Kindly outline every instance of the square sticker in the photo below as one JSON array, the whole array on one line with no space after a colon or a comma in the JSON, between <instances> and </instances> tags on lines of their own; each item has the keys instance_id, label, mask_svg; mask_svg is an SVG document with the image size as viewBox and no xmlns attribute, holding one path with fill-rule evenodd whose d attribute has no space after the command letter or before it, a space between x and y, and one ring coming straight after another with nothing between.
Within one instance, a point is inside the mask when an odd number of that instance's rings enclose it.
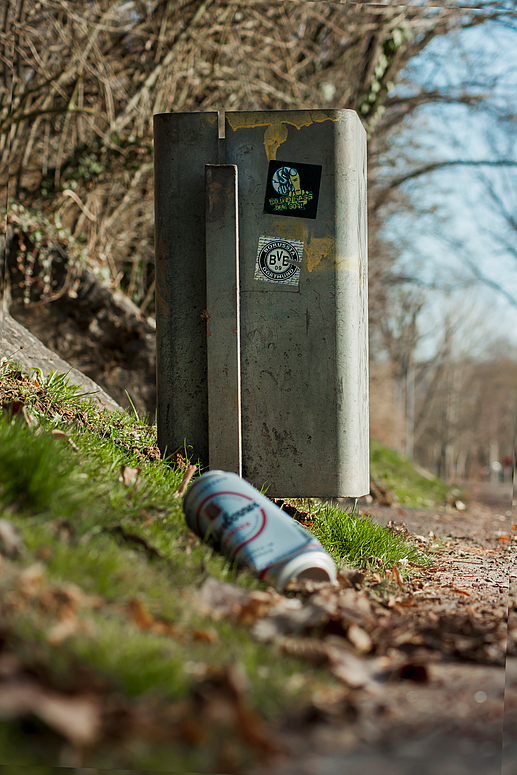
<instances>
[{"instance_id":1,"label":"square sticker","mask_svg":"<svg viewBox=\"0 0 517 775\"><path fill-rule=\"evenodd\" d=\"M264 208L265 213L315 219L317 212L322 166L318 165L274 160L269 162Z\"/></svg>"},{"instance_id":2,"label":"square sticker","mask_svg":"<svg viewBox=\"0 0 517 775\"><path fill-rule=\"evenodd\" d=\"M254 280L291 285L298 285L304 245L303 241L281 239L274 237L261 236L259 240L255 268Z\"/></svg>"}]
</instances>

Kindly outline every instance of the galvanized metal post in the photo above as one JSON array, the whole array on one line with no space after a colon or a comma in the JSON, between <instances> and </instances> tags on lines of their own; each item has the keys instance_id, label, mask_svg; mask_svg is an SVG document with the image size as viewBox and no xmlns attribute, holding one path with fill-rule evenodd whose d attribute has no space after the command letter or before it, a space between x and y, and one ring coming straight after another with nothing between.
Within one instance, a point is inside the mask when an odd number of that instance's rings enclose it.
<instances>
[{"instance_id":1,"label":"galvanized metal post","mask_svg":"<svg viewBox=\"0 0 517 775\"><path fill-rule=\"evenodd\" d=\"M233 165L206 165L206 262L207 330L208 411L209 457L210 468L242 474L240 338L238 222L237 201L237 167Z\"/></svg>"},{"instance_id":2,"label":"galvanized metal post","mask_svg":"<svg viewBox=\"0 0 517 775\"><path fill-rule=\"evenodd\" d=\"M243 475L258 488L267 483L271 496L359 496L369 492L366 203L366 137L356 113L348 110L249 112L226 113L226 161L239 167L242 397L243 431Z\"/></svg>"},{"instance_id":3,"label":"galvanized metal post","mask_svg":"<svg viewBox=\"0 0 517 775\"><path fill-rule=\"evenodd\" d=\"M155 117L158 391L158 434L160 448L171 451L187 442L201 459L207 462L210 435L211 464L233 460L221 466L234 471L239 459L235 402L220 398L234 391L238 372L238 334L229 332L229 321L240 314L242 407L242 474L258 488L268 485L268 496L360 496L369 491L366 209L366 134L353 110L225 113L225 144L218 147L217 114L169 114ZM205 235L205 165L221 165L220 148L225 148L225 163L238 168L238 231L231 167L209 172L207 230ZM217 203L213 187L215 180L229 189ZM218 357L224 373L217 373ZM238 251L239 270L234 269ZM240 305L236 300L240 283Z\"/></svg>"},{"instance_id":4,"label":"galvanized metal post","mask_svg":"<svg viewBox=\"0 0 517 775\"><path fill-rule=\"evenodd\" d=\"M163 114L154 116L155 229L156 275L157 369L157 420L158 442L161 452L171 453L189 444L197 458L208 464L208 397L207 374L205 226L205 163L219 163L218 113L193 113L189 114Z\"/></svg>"}]
</instances>

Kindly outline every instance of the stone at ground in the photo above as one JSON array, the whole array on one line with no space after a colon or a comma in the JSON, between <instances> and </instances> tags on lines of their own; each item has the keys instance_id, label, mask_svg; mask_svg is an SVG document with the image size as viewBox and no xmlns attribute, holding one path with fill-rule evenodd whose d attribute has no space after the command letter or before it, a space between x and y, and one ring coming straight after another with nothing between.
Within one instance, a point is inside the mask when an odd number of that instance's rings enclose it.
<instances>
[{"instance_id":1,"label":"stone at ground","mask_svg":"<svg viewBox=\"0 0 517 775\"><path fill-rule=\"evenodd\" d=\"M139 314L138 307L120 292L107 288L91 271L83 270L80 274L76 289L62 295L54 301L26 306L14 294L10 309L12 316L26 327L48 347L103 387L118 403L126 408L131 408L127 393L139 414L154 417L156 402L156 354L155 331L152 325Z\"/></svg>"},{"instance_id":2,"label":"stone at ground","mask_svg":"<svg viewBox=\"0 0 517 775\"><path fill-rule=\"evenodd\" d=\"M66 252L56 246L52 249L50 265L43 267L37 259L29 281L26 272L22 271L21 245L31 245L31 235L24 232L18 224L8 226L5 234L0 233L0 254L6 257L7 279L5 293L6 306L11 316L31 332L48 348L99 385L119 404L128 409L135 407L139 414L154 418L156 406L156 341L154 321L142 314L139 308L120 290L109 285L89 269L76 263ZM51 293L45 293L44 274L49 276ZM31 291L27 300L27 288Z\"/></svg>"},{"instance_id":3,"label":"stone at ground","mask_svg":"<svg viewBox=\"0 0 517 775\"><path fill-rule=\"evenodd\" d=\"M100 386L80 371L72 366L47 347L35 336L8 314L4 312L3 319L0 317L0 360L4 358L16 362L29 374L34 373L33 369L40 369L45 378L52 372L69 373L70 384L78 385L83 393L90 393L92 399L101 406L111 411L121 410L121 406Z\"/></svg>"}]
</instances>

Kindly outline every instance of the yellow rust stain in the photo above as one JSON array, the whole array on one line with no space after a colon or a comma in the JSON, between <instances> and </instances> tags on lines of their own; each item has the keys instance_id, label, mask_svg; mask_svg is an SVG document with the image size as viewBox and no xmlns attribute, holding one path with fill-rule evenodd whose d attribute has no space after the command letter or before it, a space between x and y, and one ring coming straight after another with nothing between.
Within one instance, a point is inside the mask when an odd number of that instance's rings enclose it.
<instances>
[{"instance_id":1,"label":"yellow rust stain","mask_svg":"<svg viewBox=\"0 0 517 775\"><path fill-rule=\"evenodd\" d=\"M301 240L305 243L307 241L309 232L308 226L301 220L290 219L289 222L285 222L281 224L277 224L277 229L279 237L287 239Z\"/></svg>"},{"instance_id":2,"label":"yellow rust stain","mask_svg":"<svg viewBox=\"0 0 517 775\"><path fill-rule=\"evenodd\" d=\"M288 133L287 127L284 122L279 124L270 124L266 129L264 136L264 145L268 161L275 160L278 147L287 139Z\"/></svg>"},{"instance_id":3,"label":"yellow rust stain","mask_svg":"<svg viewBox=\"0 0 517 775\"><path fill-rule=\"evenodd\" d=\"M295 222L293 218L293 223L278 225L277 229L279 236L285 239L301 240L304 244L304 262L309 273L316 271L343 270L353 272L358 275L360 274L360 262L358 256L345 256L337 254L335 237L329 235L322 237L315 237L309 234L309 227L300 220Z\"/></svg>"},{"instance_id":4,"label":"yellow rust stain","mask_svg":"<svg viewBox=\"0 0 517 775\"><path fill-rule=\"evenodd\" d=\"M360 274L360 262L358 256L348 256L337 254L335 240L333 237L324 237L322 238L309 238L305 246L305 254L307 257L307 267L309 272L325 270L344 271L352 272L359 276Z\"/></svg>"},{"instance_id":5,"label":"yellow rust stain","mask_svg":"<svg viewBox=\"0 0 517 775\"><path fill-rule=\"evenodd\" d=\"M339 121L339 111L332 111L316 110L314 111L280 111L273 113L252 112L248 113L226 113L226 118L232 130L247 128L266 127L264 138L264 145L268 161L275 160L278 148L288 137L288 125L294 126L297 130L304 126L309 126L313 123L320 123L328 120Z\"/></svg>"},{"instance_id":6,"label":"yellow rust stain","mask_svg":"<svg viewBox=\"0 0 517 775\"><path fill-rule=\"evenodd\" d=\"M361 272L361 262L359 256L340 256L336 262L337 268L352 272L358 276L361 284L363 280L363 272Z\"/></svg>"},{"instance_id":7,"label":"yellow rust stain","mask_svg":"<svg viewBox=\"0 0 517 775\"><path fill-rule=\"evenodd\" d=\"M334 264L335 254L335 238L328 236L320 238L309 238L305 246L305 251L307 258L307 268L310 273L318 268L328 269ZM321 267L322 262L324 262Z\"/></svg>"},{"instance_id":8,"label":"yellow rust stain","mask_svg":"<svg viewBox=\"0 0 517 775\"><path fill-rule=\"evenodd\" d=\"M309 227L300 220L288 225L279 226L278 230L283 238L288 239L301 240L304 244L304 257L307 268L310 274L316 269L330 269L335 264L335 238L329 235L324 237L315 237L309 234Z\"/></svg>"}]
</instances>

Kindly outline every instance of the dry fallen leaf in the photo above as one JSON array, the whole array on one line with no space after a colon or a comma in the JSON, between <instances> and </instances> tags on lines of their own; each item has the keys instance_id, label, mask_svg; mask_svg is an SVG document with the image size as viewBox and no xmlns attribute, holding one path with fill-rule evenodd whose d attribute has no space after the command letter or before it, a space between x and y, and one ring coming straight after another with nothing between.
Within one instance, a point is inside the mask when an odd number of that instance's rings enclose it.
<instances>
[{"instance_id":1,"label":"dry fallen leaf","mask_svg":"<svg viewBox=\"0 0 517 775\"><path fill-rule=\"evenodd\" d=\"M45 585L44 576L44 565L40 562L36 562L31 565L20 572L18 582L18 588L24 593L28 595L35 594Z\"/></svg>"},{"instance_id":2,"label":"dry fallen leaf","mask_svg":"<svg viewBox=\"0 0 517 775\"><path fill-rule=\"evenodd\" d=\"M12 399L3 405L3 410L11 417L15 417L24 421L27 426L37 425L37 423L33 417L28 412L24 401Z\"/></svg>"},{"instance_id":3,"label":"dry fallen leaf","mask_svg":"<svg viewBox=\"0 0 517 775\"><path fill-rule=\"evenodd\" d=\"M331 586L327 584L304 600L279 597L253 626L253 634L261 641L273 641L279 636L295 634L307 634L316 629L317 635L329 631L335 633L341 632L344 637L349 625L354 624L365 630L375 622L371 604L367 597L362 593L350 588ZM366 647L364 637L362 641Z\"/></svg>"},{"instance_id":4,"label":"dry fallen leaf","mask_svg":"<svg viewBox=\"0 0 517 775\"><path fill-rule=\"evenodd\" d=\"M74 617L83 601L83 594L81 589L69 583L68 585L52 586L48 586L42 589L39 595L39 604L41 608L52 613L61 620L69 619Z\"/></svg>"},{"instance_id":5,"label":"dry fallen leaf","mask_svg":"<svg viewBox=\"0 0 517 775\"><path fill-rule=\"evenodd\" d=\"M127 609L132 621L140 630L149 631L157 635L169 636L183 642L186 639L184 630L173 622L167 620L160 617L154 617L147 609L143 602L136 598L131 598L127 604Z\"/></svg>"},{"instance_id":6,"label":"dry fallen leaf","mask_svg":"<svg viewBox=\"0 0 517 775\"><path fill-rule=\"evenodd\" d=\"M81 621L74 617L70 617L59 622L50 628L50 629L47 633L47 640L50 645L56 646L60 644L65 640L75 634L82 629Z\"/></svg>"},{"instance_id":7,"label":"dry fallen leaf","mask_svg":"<svg viewBox=\"0 0 517 775\"><path fill-rule=\"evenodd\" d=\"M203 584L196 595L196 604L201 613L208 615L215 619L234 619L238 621L243 620L249 623L253 620L253 614L257 618L262 615L282 597L273 591L262 592L258 591L248 591L230 583L220 582L213 578L209 578ZM300 603L296 602L299 608Z\"/></svg>"},{"instance_id":8,"label":"dry fallen leaf","mask_svg":"<svg viewBox=\"0 0 517 775\"><path fill-rule=\"evenodd\" d=\"M454 591L459 594L465 596L470 596L470 592L467 591L455 586L452 586L453 591Z\"/></svg>"},{"instance_id":9,"label":"dry fallen leaf","mask_svg":"<svg viewBox=\"0 0 517 775\"><path fill-rule=\"evenodd\" d=\"M356 589L359 589L362 585L365 578L365 574L359 571L350 569L343 569L338 570L337 577L338 582L346 586L351 586Z\"/></svg>"},{"instance_id":10,"label":"dry fallen leaf","mask_svg":"<svg viewBox=\"0 0 517 775\"><path fill-rule=\"evenodd\" d=\"M132 621L136 624L139 629L146 630L151 629L153 625L154 619L145 606L138 598L133 598L128 601L127 606L128 612Z\"/></svg>"},{"instance_id":11,"label":"dry fallen leaf","mask_svg":"<svg viewBox=\"0 0 517 775\"><path fill-rule=\"evenodd\" d=\"M240 740L253 747L257 753L264 757L282 752L283 748L275 738L272 732L249 706L247 698L248 686L247 678L240 666L231 664L222 668L213 668L210 673L194 690L194 705L195 717L199 724L214 730L223 743L221 733L224 728L231 732L232 740Z\"/></svg>"},{"instance_id":12,"label":"dry fallen leaf","mask_svg":"<svg viewBox=\"0 0 517 775\"><path fill-rule=\"evenodd\" d=\"M100 706L93 698L85 696L69 696L39 685L35 680L20 676L0 688L0 716L4 719L15 719L33 714L73 744L82 746L94 744L99 736L101 725Z\"/></svg>"},{"instance_id":13,"label":"dry fallen leaf","mask_svg":"<svg viewBox=\"0 0 517 775\"><path fill-rule=\"evenodd\" d=\"M268 612L275 603L272 595L266 592L254 591L249 594L248 599L243 604L236 618L240 624L250 625L267 614Z\"/></svg>"},{"instance_id":14,"label":"dry fallen leaf","mask_svg":"<svg viewBox=\"0 0 517 775\"><path fill-rule=\"evenodd\" d=\"M5 720L22 718L32 715L37 717L49 727L69 741L72 745L85 746L95 744L101 735L101 708L98 699L89 692L65 693L52 686L52 677L48 674L42 682L40 676L28 670L20 658L2 648L0 652L0 719Z\"/></svg>"},{"instance_id":15,"label":"dry fallen leaf","mask_svg":"<svg viewBox=\"0 0 517 775\"><path fill-rule=\"evenodd\" d=\"M192 635L193 639L197 641L213 644L219 642L219 636L216 630L212 628L207 629L192 629Z\"/></svg>"},{"instance_id":16,"label":"dry fallen leaf","mask_svg":"<svg viewBox=\"0 0 517 775\"><path fill-rule=\"evenodd\" d=\"M282 606L277 606L269 612L267 616L256 622L253 628L253 633L257 639L269 642L275 641L280 636L295 634L304 634L312 628L323 626L328 620L326 613L317 607L309 606L298 607L297 609L285 608Z\"/></svg>"},{"instance_id":17,"label":"dry fallen leaf","mask_svg":"<svg viewBox=\"0 0 517 775\"><path fill-rule=\"evenodd\" d=\"M347 638L358 651L362 653L369 653L372 649L373 643L369 634L364 629L353 623L349 627L346 634Z\"/></svg>"},{"instance_id":18,"label":"dry fallen leaf","mask_svg":"<svg viewBox=\"0 0 517 775\"><path fill-rule=\"evenodd\" d=\"M384 670L384 664L381 671L378 661L367 661L356 656L352 653L346 640L339 636L329 636L322 640L312 638L278 637L275 642L288 655L307 660L317 665L328 664L333 674L351 688L364 688L376 691L379 687L378 677Z\"/></svg>"},{"instance_id":19,"label":"dry fallen leaf","mask_svg":"<svg viewBox=\"0 0 517 775\"><path fill-rule=\"evenodd\" d=\"M374 665L357 657L348 650L333 645L329 652L330 669L335 676L352 688L362 688L377 691L380 686L376 679L377 672Z\"/></svg>"},{"instance_id":20,"label":"dry fallen leaf","mask_svg":"<svg viewBox=\"0 0 517 775\"><path fill-rule=\"evenodd\" d=\"M145 510L146 509L140 509L140 516L144 517L145 519L145 523L144 521L143 527L148 527L152 520L152 516L148 514Z\"/></svg>"},{"instance_id":21,"label":"dry fallen leaf","mask_svg":"<svg viewBox=\"0 0 517 775\"><path fill-rule=\"evenodd\" d=\"M398 585L400 586L404 586L404 582L401 574L397 566L395 564L392 569L391 576L392 580Z\"/></svg>"},{"instance_id":22,"label":"dry fallen leaf","mask_svg":"<svg viewBox=\"0 0 517 775\"><path fill-rule=\"evenodd\" d=\"M397 599L397 606L401 608L408 608L414 605L416 599L412 596L411 596L401 599Z\"/></svg>"},{"instance_id":23,"label":"dry fallen leaf","mask_svg":"<svg viewBox=\"0 0 517 775\"><path fill-rule=\"evenodd\" d=\"M40 718L77 745L90 745L95 742L100 732L101 724L99 703L94 698L86 697L70 697L48 693L42 693L36 712Z\"/></svg>"},{"instance_id":24,"label":"dry fallen leaf","mask_svg":"<svg viewBox=\"0 0 517 775\"><path fill-rule=\"evenodd\" d=\"M120 471L119 482L121 482L127 487L136 486L138 476L141 472L141 468L137 467L133 468L125 465L120 465Z\"/></svg>"},{"instance_id":25,"label":"dry fallen leaf","mask_svg":"<svg viewBox=\"0 0 517 775\"><path fill-rule=\"evenodd\" d=\"M14 558L18 556L22 548L22 542L20 534L17 528L10 522L4 519L0 519L0 554L10 558Z\"/></svg>"},{"instance_id":26,"label":"dry fallen leaf","mask_svg":"<svg viewBox=\"0 0 517 775\"><path fill-rule=\"evenodd\" d=\"M394 595L390 595L388 599L387 604L388 608L392 608L396 609L400 606L405 607L403 606L404 600L400 596Z\"/></svg>"}]
</instances>

